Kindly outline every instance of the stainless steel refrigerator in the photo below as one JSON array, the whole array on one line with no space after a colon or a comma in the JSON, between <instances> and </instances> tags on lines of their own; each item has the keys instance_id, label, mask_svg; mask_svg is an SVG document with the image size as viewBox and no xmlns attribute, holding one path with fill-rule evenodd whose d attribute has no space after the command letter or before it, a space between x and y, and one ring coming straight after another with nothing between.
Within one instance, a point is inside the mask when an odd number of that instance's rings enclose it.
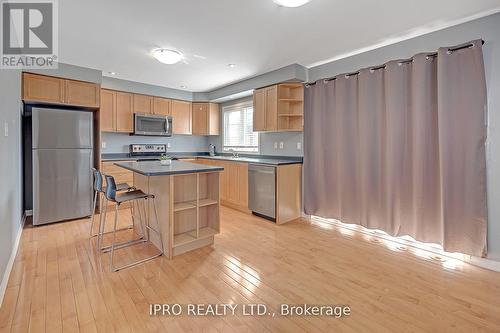
<instances>
[{"instance_id":1,"label":"stainless steel refrigerator","mask_svg":"<svg viewBox=\"0 0 500 333\"><path fill-rule=\"evenodd\" d=\"M47 108L40 108L32 107L32 168L33 176L32 180L33 200L33 224L38 225L80 218L91 215L92 203L92 175L91 170L93 163L93 112Z\"/></svg>"}]
</instances>

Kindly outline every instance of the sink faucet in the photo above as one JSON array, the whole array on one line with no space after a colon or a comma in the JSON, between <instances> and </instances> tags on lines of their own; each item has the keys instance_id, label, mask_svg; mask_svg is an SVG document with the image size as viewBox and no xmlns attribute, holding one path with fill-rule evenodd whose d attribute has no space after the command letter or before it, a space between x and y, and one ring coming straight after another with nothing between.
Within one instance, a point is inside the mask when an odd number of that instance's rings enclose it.
<instances>
[{"instance_id":1,"label":"sink faucet","mask_svg":"<svg viewBox=\"0 0 500 333\"><path fill-rule=\"evenodd\" d=\"M232 153L232 157L234 158L238 158L239 157L239 153L237 151L236 153L234 149L233 149L228 150Z\"/></svg>"}]
</instances>

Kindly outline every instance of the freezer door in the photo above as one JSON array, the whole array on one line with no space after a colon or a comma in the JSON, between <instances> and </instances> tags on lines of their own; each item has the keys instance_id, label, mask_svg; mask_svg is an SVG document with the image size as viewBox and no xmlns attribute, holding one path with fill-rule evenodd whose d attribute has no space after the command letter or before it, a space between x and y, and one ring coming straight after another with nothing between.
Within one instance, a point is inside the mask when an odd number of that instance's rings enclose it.
<instances>
[{"instance_id":1,"label":"freezer door","mask_svg":"<svg viewBox=\"0 0 500 333\"><path fill-rule=\"evenodd\" d=\"M60 221L85 217L91 215L92 199L92 178L91 174L92 156L92 149L39 149L33 151L33 224L37 225Z\"/></svg>"},{"instance_id":2,"label":"freezer door","mask_svg":"<svg viewBox=\"0 0 500 333\"><path fill-rule=\"evenodd\" d=\"M32 108L32 147L35 149L71 149L92 148L93 126L93 116L92 112L57 109Z\"/></svg>"}]
</instances>

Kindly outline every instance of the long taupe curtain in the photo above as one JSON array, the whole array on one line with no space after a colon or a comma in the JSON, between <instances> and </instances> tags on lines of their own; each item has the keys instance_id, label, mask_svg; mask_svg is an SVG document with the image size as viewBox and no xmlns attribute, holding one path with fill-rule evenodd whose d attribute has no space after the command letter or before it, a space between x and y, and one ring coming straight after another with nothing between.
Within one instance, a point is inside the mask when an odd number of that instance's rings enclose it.
<instances>
[{"instance_id":1,"label":"long taupe curtain","mask_svg":"<svg viewBox=\"0 0 500 333\"><path fill-rule=\"evenodd\" d=\"M436 55L418 54L409 61L392 61L382 66L364 69L353 75L340 75L331 80L321 80L305 89L304 168L304 206L307 214L336 219L343 222L383 230L394 236L409 235L422 242L441 244L446 251L482 256L486 254L487 213L486 208L486 167L485 150L486 128L485 123L486 89L482 50L482 41L470 41L471 47L457 49L441 48Z\"/></svg>"}]
</instances>

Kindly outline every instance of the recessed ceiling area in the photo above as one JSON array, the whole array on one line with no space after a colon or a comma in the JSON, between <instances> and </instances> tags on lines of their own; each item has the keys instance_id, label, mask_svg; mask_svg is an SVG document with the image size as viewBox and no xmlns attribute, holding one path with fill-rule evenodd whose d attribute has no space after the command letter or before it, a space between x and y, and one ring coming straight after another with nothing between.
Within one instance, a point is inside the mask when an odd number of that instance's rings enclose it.
<instances>
[{"instance_id":1,"label":"recessed ceiling area","mask_svg":"<svg viewBox=\"0 0 500 333\"><path fill-rule=\"evenodd\" d=\"M310 67L358 50L406 36L416 36L473 18L500 10L500 0L425 0L413 1L387 0L380 1L366 0L313 0L302 7L292 8L281 7L271 0L214 0L208 1L190 0L108 1L88 0L59 0L59 58L60 62L102 70L104 74L114 72L112 77L172 88L200 92L205 92L295 63ZM182 53L184 59L177 64L167 65L156 60L151 53L156 48L168 48Z\"/></svg>"}]
</instances>

